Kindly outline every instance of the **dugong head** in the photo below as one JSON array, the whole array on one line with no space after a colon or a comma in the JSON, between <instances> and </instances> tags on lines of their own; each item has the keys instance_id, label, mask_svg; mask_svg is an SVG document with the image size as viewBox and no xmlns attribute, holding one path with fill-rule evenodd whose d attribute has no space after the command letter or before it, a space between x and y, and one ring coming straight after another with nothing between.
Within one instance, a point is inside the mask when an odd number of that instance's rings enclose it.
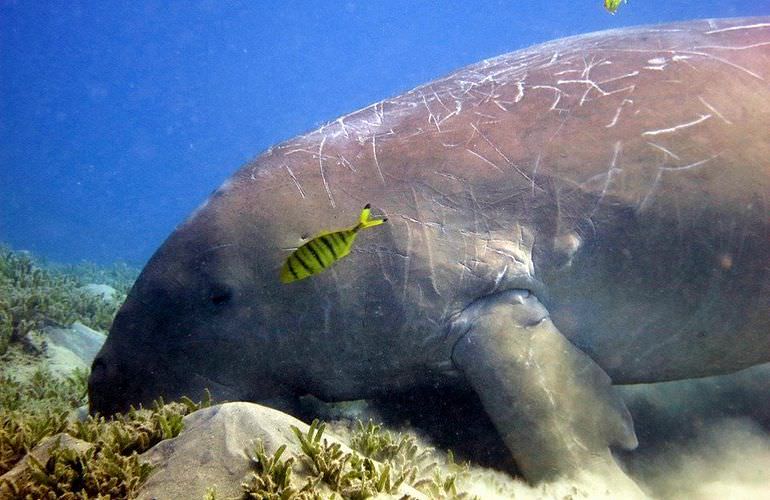
<instances>
[{"instance_id":1,"label":"dugong head","mask_svg":"<svg viewBox=\"0 0 770 500\"><path fill-rule=\"evenodd\" d=\"M260 280L252 267L245 265L248 252L255 251L234 243L220 245L216 243L218 231L211 217L205 215L192 224L187 222L171 236L147 264L114 321L111 334L93 364L89 387L91 408L107 414L125 410L129 404L148 404L159 396L174 398L185 394L195 398L201 395L201 388L206 387L223 399L244 398L248 396L232 389L248 377L252 382L258 392L259 367L250 362L252 346L249 341L250 332L259 327L259 317L253 301L248 308L242 306L246 299L242 293ZM244 234L244 242L255 235ZM216 195L209 205L219 203ZM253 367L255 376L248 374ZM241 335L233 335L236 328Z\"/></svg>"}]
</instances>

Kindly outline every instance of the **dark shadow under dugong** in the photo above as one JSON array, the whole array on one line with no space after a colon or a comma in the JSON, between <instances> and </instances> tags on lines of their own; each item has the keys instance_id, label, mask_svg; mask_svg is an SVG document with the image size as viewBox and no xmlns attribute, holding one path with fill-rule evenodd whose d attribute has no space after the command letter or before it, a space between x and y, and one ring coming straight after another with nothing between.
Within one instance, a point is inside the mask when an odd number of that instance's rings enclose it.
<instances>
[{"instance_id":1,"label":"dark shadow under dugong","mask_svg":"<svg viewBox=\"0 0 770 500\"><path fill-rule=\"evenodd\" d=\"M629 413L611 385L680 379L726 373L770 360L769 324L770 296L770 17L686 23L610 31L560 40L484 61L402 95L333 121L318 130L276 146L240 170L170 236L148 263L119 313L107 341L93 365L89 395L93 412L111 413L159 397L197 396L207 386L217 398L278 403L308 393L328 401L376 397L421 388L461 387L474 391L524 475L532 481L584 471L623 477L610 453L610 446L635 447L636 439ZM287 286L278 281L281 264L310 235L351 225L366 202L389 222L360 235L350 255L325 272Z\"/></svg>"}]
</instances>

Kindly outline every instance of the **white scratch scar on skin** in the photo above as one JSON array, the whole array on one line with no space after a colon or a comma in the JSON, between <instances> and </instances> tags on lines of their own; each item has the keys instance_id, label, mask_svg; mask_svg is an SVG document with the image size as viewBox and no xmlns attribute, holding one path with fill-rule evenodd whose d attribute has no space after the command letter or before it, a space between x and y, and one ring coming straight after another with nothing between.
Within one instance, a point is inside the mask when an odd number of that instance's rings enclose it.
<instances>
[{"instance_id":1,"label":"white scratch scar on skin","mask_svg":"<svg viewBox=\"0 0 770 500\"><path fill-rule=\"evenodd\" d=\"M535 161L534 167L532 173L532 177L531 186L532 196L536 195L535 194L535 180L534 180L537 174L539 167L541 159L541 153L538 153L538 154Z\"/></svg>"},{"instance_id":2,"label":"white scratch scar on skin","mask_svg":"<svg viewBox=\"0 0 770 500\"><path fill-rule=\"evenodd\" d=\"M770 27L770 23L757 23L757 24L737 26L730 27L726 28L716 29L709 31L705 32L705 34L712 34L725 32L739 30L747 29L764 28Z\"/></svg>"},{"instance_id":3,"label":"white scratch scar on skin","mask_svg":"<svg viewBox=\"0 0 770 500\"><path fill-rule=\"evenodd\" d=\"M770 45L770 42L760 42L748 45L736 46L719 46L715 45L707 46L698 46L692 48L695 50L711 49L724 50L745 50L760 47L766 46Z\"/></svg>"},{"instance_id":4,"label":"white scratch scar on skin","mask_svg":"<svg viewBox=\"0 0 770 500\"><path fill-rule=\"evenodd\" d=\"M379 175L383 184L385 184L385 180L378 160L376 148L376 135L372 135L372 143L373 159Z\"/></svg>"},{"instance_id":5,"label":"white scratch scar on skin","mask_svg":"<svg viewBox=\"0 0 770 500\"><path fill-rule=\"evenodd\" d=\"M429 273L430 283L433 290L437 295L442 296L436 284L436 273L432 243L432 238L428 226L425 224L419 224L423 234L423 242L427 251L427 259L429 267ZM421 219L420 209L417 194L413 186L411 190L417 218L417 220Z\"/></svg>"},{"instance_id":6,"label":"white scratch scar on skin","mask_svg":"<svg viewBox=\"0 0 770 500\"><path fill-rule=\"evenodd\" d=\"M495 279L493 290L493 292L497 290L503 278L507 272L508 268L508 264L505 264L504 268L498 273Z\"/></svg>"},{"instance_id":7,"label":"white scratch scar on skin","mask_svg":"<svg viewBox=\"0 0 770 500\"><path fill-rule=\"evenodd\" d=\"M305 199L306 197L304 192L301 186L292 171L289 167L288 165L284 165L284 166L288 172L299 192L302 198Z\"/></svg>"},{"instance_id":8,"label":"white scratch scar on skin","mask_svg":"<svg viewBox=\"0 0 770 500\"><path fill-rule=\"evenodd\" d=\"M662 175L662 171L659 169L654 180L645 196L642 200L637 209L639 213L646 211L654 199L654 194L658 187L661 180Z\"/></svg>"},{"instance_id":9,"label":"white scratch scar on skin","mask_svg":"<svg viewBox=\"0 0 770 500\"><path fill-rule=\"evenodd\" d=\"M477 134L499 154L507 163L511 163L507 156L500 151L499 148L488 139L485 134L482 133L475 124L471 124L471 126Z\"/></svg>"},{"instance_id":10,"label":"white scratch scar on skin","mask_svg":"<svg viewBox=\"0 0 770 500\"><path fill-rule=\"evenodd\" d=\"M487 118L491 120L496 120L497 118L497 117L479 112L474 111L474 115L475 114L482 117Z\"/></svg>"},{"instance_id":11,"label":"white scratch scar on skin","mask_svg":"<svg viewBox=\"0 0 770 500\"><path fill-rule=\"evenodd\" d=\"M615 126L616 125L622 110L623 106L627 104L633 104L633 100L628 99L624 99L618 107L614 116L612 120L609 124L605 125L605 128L610 128Z\"/></svg>"},{"instance_id":12,"label":"white scratch scar on skin","mask_svg":"<svg viewBox=\"0 0 770 500\"><path fill-rule=\"evenodd\" d=\"M323 184L325 188L328 197L332 208L336 208L336 205L333 199L331 191L326 179L323 164L323 160L324 160L322 152L326 139L325 135L319 146L318 157L319 155L319 166Z\"/></svg>"},{"instance_id":13,"label":"white scratch scar on skin","mask_svg":"<svg viewBox=\"0 0 770 500\"><path fill-rule=\"evenodd\" d=\"M427 99L425 95L421 93L422 101L424 106L428 112L428 123L434 124L438 132L441 132L438 119L433 113L428 104Z\"/></svg>"},{"instance_id":14,"label":"white scratch scar on skin","mask_svg":"<svg viewBox=\"0 0 770 500\"><path fill-rule=\"evenodd\" d=\"M472 150L468 148L465 148L465 150L478 158L498 171L502 173L503 171L502 169L486 158Z\"/></svg>"},{"instance_id":15,"label":"white scratch scar on skin","mask_svg":"<svg viewBox=\"0 0 770 500\"><path fill-rule=\"evenodd\" d=\"M475 132L487 142L504 161L508 165L515 169L518 173L528 181L532 181L532 179L512 162L510 160L486 135L481 132L475 124L471 124L471 125Z\"/></svg>"},{"instance_id":16,"label":"white scratch scar on skin","mask_svg":"<svg viewBox=\"0 0 770 500\"><path fill-rule=\"evenodd\" d=\"M355 173L357 172L357 171L350 162L345 157L340 154L337 158L338 158L338 164L340 164L346 167L351 171Z\"/></svg>"},{"instance_id":17,"label":"white scratch scar on skin","mask_svg":"<svg viewBox=\"0 0 770 500\"><path fill-rule=\"evenodd\" d=\"M408 288L410 268L411 263L412 245L412 230L408 222L405 222L406 228L407 239L406 246L406 257L404 261L403 285L402 292L402 299L406 301L408 294Z\"/></svg>"},{"instance_id":18,"label":"white scratch scar on skin","mask_svg":"<svg viewBox=\"0 0 770 500\"><path fill-rule=\"evenodd\" d=\"M709 158L692 163L687 165L675 167L659 167L660 170L671 171L675 171L686 170L698 167L718 157L719 153Z\"/></svg>"},{"instance_id":19,"label":"white scratch scar on skin","mask_svg":"<svg viewBox=\"0 0 770 500\"><path fill-rule=\"evenodd\" d=\"M531 88L534 89L547 89L555 91L555 99L551 106L549 110L554 111L552 110L561 111L561 109L556 107L560 101L563 92L560 88L552 86L546 85L536 85Z\"/></svg>"},{"instance_id":20,"label":"white scratch scar on skin","mask_svg":"<svg viewBox=\"0 0 770 500\"><path fill-rule=\"evenodd\" d=\"M449 111L449 109L444 103L436 91L431 86L431 88L433 95L435 98L439 103L446 111Z\"/></svg>"},{"instance_id":21,"label":"white scratch scar on skin","mask_svg":"<svg viewBox=\"0 0 770 500\"><path fill-rule=\"evenodd\" d=\"M711 111L718 117L723 120L726 124L732 125L732 122L726 118L715 108L704 99L700 96L698 96L698 99Z\"/></svg>"},{"instance_id":22,"label":"white scratch scar on skin","mask_svg":"<svg viewBox=\"0 0 770 500\"><path fill-rule=\"evenodd\" d=\"M672 127L661 129L646 131L641 134L643 136L653 136L668 133L673 133L679 130L693 126L703 122L713 116L710 114L705 114L700 116L696 119L682 124L676 125Z\"/></svg>"},{"instance_id":23,"label":"white scratch scar on skin","mask_svg":"<svg viewBox=\"0 0 770 500\"><path fill-rule=\"evenodd\" d=\"M570 84L585 84L587 87L579 103L580 107L588 101L588 95L592 89L597 91L602 96L608 96L617 93L627 91L633 92L635 89L635 85L631 85L618 89L610 91L606 91L599 85L612 81L634 76L639 73L634 71L634 73L618 77L602 82L597 83L589 79L580 79L560 80L556 81L557 85Z\"/></svg>"},{"instance_id":24,"label":"white scratch scar on skin","mask_svg":"<svg viewBox=\"0 0 770 500\"><path fill-rule=\"evenodd\" d=\"M666 148L657 144L651 142L647 142L647 144L659 150L677 160L680 160L680 157Z\"/></svg>"},{"instance_id":25,"label":"white scratch scar on skin","mask_svg":"<svg viewBox=\"0 0 770 500\"><path fill-rule=\"evenodd\" d=\"M554 72L553 75L556 76L561 76L567 74L578 73L582 73L582 70L576 69L566 69L568 70L563 70L558 72Z\"/></svg>"},{"instance_id":26,"label":"white scratch scar on skin","mask_svg":"<svg viewBox=\"0 0 770 500\"><path fill-rule=\"evenodd\" d=\"M744 67L725 59L706 52L690 51L684 51L685 54L696 55L706 57L717 61L737 69L744 72L749 75L762 81L765 79L760 75Z\"/></svg>"},{"instance_id":27,"label":"white scratch scar on skin","mask_svg":"<svg viewBox=\"0 0 770 500\"><path fill-rule=\"evenodd\" d=\"M345 117L341 117L336 120L339 124L346 138L349 138L349 136L346 125L344 123L343 118Z\"/></svg>"},{"instance_id":28,"label":"white scratch scar on skin","mask_svg":"<svg viewBox=\"0 0 770 500\"><path fill-rule=\"evenodd\" d=\"M516 103L520 102L524 95L524 84L522 80L516 82L517 88L517 94L514 99L515 104Z\"/></svg>"},{"instance_id":29,"label":"white scratch scar on skin","mask_svg":"<svg viewBox=\"0 0 770 500\"><path fill-rule=\"evenodd\" d=\"M609 187L612 181L613 175L618 172L622 172L621 168L616 167L617 161L619 157L622 147L621 141L617 141L614 145L613 150L613 156L607 171L603 175L605 179L604 185L599 197L589 217L589 218L593 217L596 212L609 191ZM589 183L593 178L588 180ZM595 176L595 178L600 176Z\"/></svg>"}]
</instances>

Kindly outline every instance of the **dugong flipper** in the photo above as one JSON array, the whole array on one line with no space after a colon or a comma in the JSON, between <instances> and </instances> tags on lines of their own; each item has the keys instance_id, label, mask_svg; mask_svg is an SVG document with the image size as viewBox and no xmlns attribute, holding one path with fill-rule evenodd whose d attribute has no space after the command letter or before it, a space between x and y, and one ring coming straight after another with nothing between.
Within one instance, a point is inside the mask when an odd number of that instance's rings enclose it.
<instances>
[{"instance_id":1,"label":"dugong flipper","mask_svg":"<svg viewBox=\"0 0 770 500\"><path fill-rule=\"evenodd\" d=\"M611 384L610 378L594 361L564 338L552 322L545 307L527 290L511 290L482 298L464 310L453 326L461 330L462 337L455 346L452 358L471 383L504 441L517 458L518 467L532 480L551 479L556 475L588 470L607 476L616 472L617 467L609 451L610 444L630 449L638 446L631 417L622 400Z\"/></svg>"}]
</instances>

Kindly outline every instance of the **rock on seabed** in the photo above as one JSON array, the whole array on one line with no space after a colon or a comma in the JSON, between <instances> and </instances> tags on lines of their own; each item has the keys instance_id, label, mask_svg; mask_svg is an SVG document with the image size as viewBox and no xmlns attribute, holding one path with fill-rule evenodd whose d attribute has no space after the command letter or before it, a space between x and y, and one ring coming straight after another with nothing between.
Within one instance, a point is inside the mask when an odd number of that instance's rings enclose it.
<instances>
[{"instance_id":1,"label":"rock on seabed","mask_svg":"<svg viewBox=\"0 0 770 500\"><path fill-rule=\"evenodd\" d=\"M246 451L253 449L257 440L261 439L267 455L272 455L284 443L287 448L282 458L302 455L301 446L290 428L295 425L303 434L308 431L308 425L282 412L252 403L234 402L217 405L196 411L184 417L184 430L175 438L163 441L142 455L143 459L157 468L139 491L139 500L183 498L204 498L208 489L214 487L218 498L239 497L243 492L241 485L249 476L252 470ZM296 486L300 486L305 483L306 474L302 467L295 465ZM324 432L324 439L341 444L343 452L351 452L350 448L330 433ZM426 498L423 494L407 486L402 486L401 491L413 498Z\"/></svg>"}]
</instances>

